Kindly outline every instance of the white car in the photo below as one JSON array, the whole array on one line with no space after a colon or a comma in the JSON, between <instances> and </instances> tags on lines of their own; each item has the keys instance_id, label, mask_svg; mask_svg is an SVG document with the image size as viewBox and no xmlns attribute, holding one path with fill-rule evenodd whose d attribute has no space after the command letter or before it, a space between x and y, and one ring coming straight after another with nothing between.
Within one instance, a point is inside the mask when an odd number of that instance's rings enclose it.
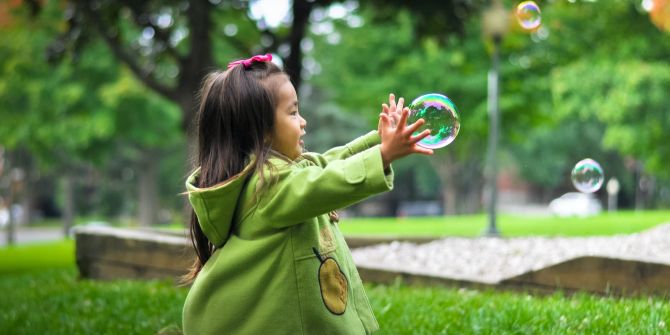
<instances>
[{"instance_id":1,"label":"white car","mask_svg":"<svg viewBox=\"0 0 670 335\"><path fill-rule=\"evenodd\" d=\"M11 208L11 213L14 220L14 224L15 226L19 225L22 221L23 217L23 207L18 204L14 204ZM10 216L10 211L8 208L4 207L0 209L0 228L7 226L9 223Z\"/></svg>"},{"instance_id":2,"label":"white car","mask_svg":"<svg viewBox=\"0 0 670 335\"><path fill-rule=\"evenodd\" d=\"M585 217L599 214L602 210L602 206L599 200L594 195L586 193L569 192L556 199L552 200L549 205L550 211L554 214L561 217L574 216Z\"/></svg>"}]
</instances>

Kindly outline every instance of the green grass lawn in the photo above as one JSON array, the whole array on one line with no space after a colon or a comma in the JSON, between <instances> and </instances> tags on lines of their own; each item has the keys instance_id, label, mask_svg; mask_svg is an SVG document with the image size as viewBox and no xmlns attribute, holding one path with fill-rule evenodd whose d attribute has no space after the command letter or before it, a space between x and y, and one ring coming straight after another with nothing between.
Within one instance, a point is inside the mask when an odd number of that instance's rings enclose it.
<instances>
[{"instance_id":1,"label":"green grass lawn","mask_svg":"<svg viewBox=\"0 0 670 335\"><path fill-rule=\"evenodd\" d=\"M71 268L75 263L75 249L73 240L63 240L63 241L35 244L30 244L0 248L0 275L21 272L51 268Z\"/></svg>"},{"instance_id":2,"label":"green grass lawn","mask_svg":"<svg viewBox=\"0 0 670 335\"><path fill-rule=\"evenodd\" d=\"M670 325L670 301L665 297L618 298L579 294L568 296L559 293L549 296L535 296L522 293L483 291L437 287L411 287L401 284L388 285L365 285L381 329L380 334L668 334ZM78 279L73 256L72 241L0 249L0 293L0 334L180 334L181 310L187 289L174 286L171 280L159 281L95 281ZM44 256L50 250L54 250L50 264ZM6 261L13 256L19 261ZM37 264L30 260L42 258Z\"/></svg>"},{"instance_id":3,"label":"green grass lawn","mask_svg":"<svg viewBox=\"0 0 670 335\"><path fill-rule=\"evenodd\" d=\"M570 218L499 215L497 225L503 236L581 236L627 234L639 232L662 223L670 223L670 210L658 210L656 211L623 211L610 214L606 213L586 218ZM487 215L474 215L431 217L383 218L343 218L340 223L340 227L345 235L358 236L364 235L389 236L477 236L482 234L487 224Z\"/></svg>"},{"instance_id":4,"label":"green grass lawn","mask_svg":"<svg viewBox=\"0 0 670 335\"><path fill-rule=\"evenodd\" d=\"M380 334L666 334L670 325L670 304L667 299L659 297L631 298L600 297L584 294L569 296L558 294L542 297L518 293L466 290L450 288L421 288L398 285L366 285L367 291L381 329ZM178 334L181 326L181 309L187 291L183 288L174 287L171 281L134 281L122 280L105 282L77 279L76 268L54 269L0 276L0 290L4 293L0 305L0 334Z\"/></svg>"}]
</instances>

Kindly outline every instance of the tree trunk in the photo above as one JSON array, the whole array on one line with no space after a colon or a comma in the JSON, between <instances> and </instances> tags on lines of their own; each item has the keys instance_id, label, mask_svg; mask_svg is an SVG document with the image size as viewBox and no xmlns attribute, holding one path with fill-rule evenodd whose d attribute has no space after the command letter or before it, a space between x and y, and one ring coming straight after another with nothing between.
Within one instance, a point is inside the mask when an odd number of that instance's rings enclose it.
<instances>
[{"instance_id":1,"label":"tree trunk","mask_svg":"<svg viewBox=\"0 0 670 335\"><path fill-rule=\"evenodd\" d=\"M66 174L63 178L63 194L64 198L63 209L63 214L62 218L63 222L63 230L65 238L69 238L70 229L74 224L75 209L74 194L74 181L72 175Z\"/></svg>"},{"instance_id":2,"label":"tree trunk","mask_svg":"<svg viewBox=\"0 0 670 335\"><path fill-rule=\"evenodd\" d=\"M15 187L14 182L10 180L8 200L7 203L8 217L9 219L7 229L6 241L8 246L10 246L14 244L16 240L16 231L15 229L16 221L14 217L13 205L15 194Z\"/></svg>"},{"instance_id":3,"label":"tree trunk","mask_svg":"<svg viewBox=\"0 0 670 335\"><path fill-rule=\"evenodd\" d=\"M293 4L292 12L293 16L293 22L289 38L290 54L286 60L285 69L289 76L291 81L298 92L301 84L302 56L302 51L300 45L305 34L306 29L309 22L309 17L313 8L314 3L307 0L296 0Z\"/></svg>"},{"instance_id":4,"label":"tree trunk","mask_svg":"<svg viewBox=\"0 0 670 335\"><path fill-rule=\"evenodd\" d=\"M157 182L158 168L158 164L159 157L153 150L144 150L142 159L141 160L138 174L139 180L139 226L147 227L157 223L158 201L158 186Z\"/></svg>"},{"instance_id":5,"label":"tree trunk","mask_svg":"<svg viewBox=\"0 0 670 335\"><path fill-rule=\"evenodd\" d=\"M33 209L35 194L34 189L36 182L35 178L36 174L35 167L32 160L30 156L26 163L25 172L24 183L22 195L22 220L21 224L26 225L24 226L30 225L33 219Z\"/></svg>"},{"instance_id":6,"label":"tree trunk","mask_svg":"<svg viewBox=\"0 0 670 335\"><path fill-rule=\"evenodd\" d=\"M431 161L440 179L442 185L441 196L442 194L443 211L445 215L453 215L467 213L474 213L478 211L482 208L481 197L483 182L481 166L475 161L461 162L457 162L453 153L435 155Z\"/></svg>"},{"instance_id":7,"label":"tree trunk","mask_svg":"<svg viewBox=\"0 0 670 335\"><path fill-rule=\"evenodd\" d=\"M443 211L445 215L455 215L457 212L456 200L457 194L457 187L456 182L454 179L454 171L455 167L451 162L450 156L445 155L436 155L431 161L441 181L442 187L442 193Z\"/></svg>"},{"instance_id":8,"label":"tree trunk","mask_svg":"<svg viewBox=\"0 0 670 335\"><path fill-rule=\"evenodd\" d=\"M477 161L472 159L458 164L462 165L459 169L458 179L458 187L459 203L457 207L460 214L467 214L479 212L482 208L482 191L484 187L482 165Z\"/></svg>"}]
</instances>

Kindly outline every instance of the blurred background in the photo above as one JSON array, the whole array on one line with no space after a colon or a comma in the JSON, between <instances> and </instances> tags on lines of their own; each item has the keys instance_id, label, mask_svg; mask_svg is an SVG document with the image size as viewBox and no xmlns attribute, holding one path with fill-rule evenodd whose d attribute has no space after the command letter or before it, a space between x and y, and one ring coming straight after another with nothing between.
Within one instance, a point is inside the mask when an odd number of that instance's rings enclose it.
<instances>
[{"instance_id":1,"label":"blurred background","mask_svg":"<svg viewBox=\"0 0 670 335\"><path fill-rule=\"evenodd\" d=\"M492 200L498 211L534 215L584 215L617 209L640 210L670 208L670 39L667 1L643 0L570 0L540 1L542 25L524 30L513 15L517 2L467 0L431 1L371 0L349 1L314 0L204 1L38 1L7 0L0 2L0 222L10 241L19 227L56 227L61 236L77 224L183 227L185 223L184 179L192 168L189 145L193 140L195 94L203 76L235 59L271 52L298 88L302 113L308 122L306 142L309 151L323 152L376 128L377 116L391 91L409 101L425 93L444 93L459 107L462 129L454 142L431 157L412 156L395 163L395 190L342 211L345 216L448 216L485 213ZM576 192L569 175L577 162L587 157L598 161L604 170L604 186L587 198L592 204L572 214L573 205L548 205L566 193ZM492 8L505 8L500 29L491 31L484 14ZM486 153L491 151L492 112L499 115L493 165ZM499 73L499 95L490 96L490 73ZM487 182L487 162L494 171L494 184ZM500 109L490 112L490 101L495 101ZM494 187L498 198L486 196Z\"/></svg>"}]
</instances>

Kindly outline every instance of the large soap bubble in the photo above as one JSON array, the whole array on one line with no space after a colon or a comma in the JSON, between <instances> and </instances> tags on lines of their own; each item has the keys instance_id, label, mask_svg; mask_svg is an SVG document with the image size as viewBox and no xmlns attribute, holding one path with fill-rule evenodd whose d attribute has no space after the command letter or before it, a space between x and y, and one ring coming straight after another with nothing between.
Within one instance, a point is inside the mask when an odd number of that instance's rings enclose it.
<instances>
[{"instance_id":1,"label":"large soap bubble","mask_svg":"<svg viewBox=\"0 0 670 335\"><path fill-rule=\"evenodd\" d=\"M454 141L460 129L460 118L456 106L449 98L444 95L435 93L431 93L420 96L413 100L409 106L410 112L407 124L411 124L422 118L426 121L424 125L417 130L415 134L419 133L426 129L431 129L431 135L416 143L424 148L435 149L445 147Z\"/></svg>"}]
</instances>

